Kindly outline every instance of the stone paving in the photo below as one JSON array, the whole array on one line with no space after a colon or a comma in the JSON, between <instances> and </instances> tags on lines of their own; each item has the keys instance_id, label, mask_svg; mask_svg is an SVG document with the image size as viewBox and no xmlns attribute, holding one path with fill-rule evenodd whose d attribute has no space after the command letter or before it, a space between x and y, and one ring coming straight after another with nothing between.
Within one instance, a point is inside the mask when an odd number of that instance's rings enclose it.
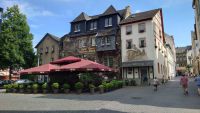
<instances>
[{"instance_id":1,"label":"stone paving","mask_svg":"<svg viewBox=\"0 0 200 113\"><path fill-rule=\"evenodd\" d=\"M0 113L124 113L128 112L133 113L200 113L200 98L197 94L196 87L194 83L193 79L191 79L189 87L189 92L190 92L189 96L184 96L181 88L179 84L179 78L173 79L175 80L170 81L166 84L160 86L158 92L154 92L152 86L146 86L128 87L114 91L109 93L101 94L93 94L95 95L85 94L78 95L74 94L45 94L47 95L41 94L10 94L0 93Z\"/></svg>"}]
</instances>

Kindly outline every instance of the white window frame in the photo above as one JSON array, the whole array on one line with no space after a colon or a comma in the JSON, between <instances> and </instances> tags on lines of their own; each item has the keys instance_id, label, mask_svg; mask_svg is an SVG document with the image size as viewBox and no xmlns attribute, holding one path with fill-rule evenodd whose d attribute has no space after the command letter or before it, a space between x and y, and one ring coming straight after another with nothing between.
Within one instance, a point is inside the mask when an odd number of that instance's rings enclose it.
<instances>
[{"instance_id":1,"label":"white window frame","mask_svg":"<svg viewBox=\"0 0 200 113\"><path fill-rule=\"evenodd\" d=\"M101 46L104 46L106 42L105 43L105 38L103 36L101 39Z\"/></svg>"},{"instance_id":2,"label":"white window frame","mask_svg":"<svg viewBox=\"0 0 200 113\"><path fill-rule=\"evenodd\" d=\"M127 41L126 39L126 49L131 49L132 49L132 39L128 39ZM128 47L128 43L130 42L131 43L131 47L129 48Z\"/></svg>"},{"instance_id":3,"label":"white window frame","mask_svg":"<svg viewBox=\"0 0 200 113\"><path fill-rule=\"evenodd\" d=\"M145 48L146 46L146 38L139 38L139 47L141 48ZM144 40L144 46L141 46L141 41Z\"/></svg>"},{"instance_id":4,"label":"white window frame","mask_svg":"<svg viewBox=\"0 0 200 113\"><path fill-rule=\"evenodd\" d=\"M108 17L110 18L106 18L105 21L105 27L109 27L112 26L112 17Z\"/></svg>"},{"instance_id":5,"label":"white window frame","mask_svg":"<svg viewBox=\"0 0 200 113\"><path fill-rule=\"evenodd\" d=\"M105 39L106 45L110 45L111 44L111 38L112 37L109 36L105 37ZM109 39L110 41L110 42L108 41Z\"/></svg>"},{"instance_id":6,"label":"white window frame","mask_svg":"<svg viewBox=\"0 0 200 113\"><path fill-rule=\"evenodd\" d=\"M96 46L96 44L95 37L92 37L91 40L91 44L92 46Z\"/></svg>"}]
</instances>

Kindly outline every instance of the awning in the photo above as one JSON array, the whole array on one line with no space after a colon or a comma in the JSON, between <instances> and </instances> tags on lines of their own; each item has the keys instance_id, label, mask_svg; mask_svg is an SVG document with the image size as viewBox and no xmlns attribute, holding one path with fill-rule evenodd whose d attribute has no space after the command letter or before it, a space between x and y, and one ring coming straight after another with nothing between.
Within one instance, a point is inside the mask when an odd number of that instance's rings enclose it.
<instances>
[{"instance_id":1,"label":"awning","mask_svg":"<svg viewBox=\"0 0 200 113\"><path fill-rule=\"evenodd\" d=\"M76 62L81 61L81 59L73 56L68 56L70 57L65 57L54 61L49 63L54 64L59 64L59 65L63 64L67 64Z\"/></svg>"},{"instance_id":2,"label":"awning","mask_svg":"<svg viewBox=\"0 0 200 113\"><path fill-rule=\"evenodd\" d=\"M138 67L149 66L153 66L154 63L153 60L150 60L146 61L136 61L126 62L122 62L122 67Z\"/></svg>"},{"instance_id":3,"label":"awning","mask_svg":"<svg viewBox=\"0 0 200 113\"><path fill-rule=\"evenodd\" d=\"M101 64L88 60L81 59L81 61L66 65L64 65L60 67L59 67L56 69L52 69L52 71L114 71L113 69L107 66L105 66Z\"/></svg>"},{"instance_id":4,"label":"awning","mask_svg":"<svg viewBox=\"0 0 200 113\"><path fill-rule=\"evenodd\" d=\"M59 67L59 66L51 64L47 64L43 65L36 67L31 68L23 70L19 72L21 74L19 75L30 74L48 74L49 73L51 69L55 69Z\"/></svg>"}]
</instances>

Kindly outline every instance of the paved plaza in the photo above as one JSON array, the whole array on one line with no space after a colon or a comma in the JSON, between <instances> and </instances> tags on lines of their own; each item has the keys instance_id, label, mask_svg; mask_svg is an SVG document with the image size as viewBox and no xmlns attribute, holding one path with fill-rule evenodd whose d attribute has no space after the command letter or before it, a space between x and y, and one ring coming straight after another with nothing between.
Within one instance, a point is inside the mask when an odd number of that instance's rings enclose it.
<instances>
[{"instance_id":1,"label":"paved plaza","mask_svg":"<svg viewBox=\"0 0 200 113\"><path fill-rule=\"evenodd\" d=\"M153 86L146 86L128 87L111 92L103 94L96 94L92 95L88 94L83 94L79 95L73 94L45 94L47 95L41 94L10 94L0 93L0 113L59 113L116 113L124 113L128 112L133 113L200 113L200 98L197 94L195 85L193 79L190 80L190 84L189 89L190 93L189 96L184 96L181 88L179 84L179 78L175 78L175 79L168 82L167 84L160 86L158 92L153 92Z\"/></svg>"}]
</instances>

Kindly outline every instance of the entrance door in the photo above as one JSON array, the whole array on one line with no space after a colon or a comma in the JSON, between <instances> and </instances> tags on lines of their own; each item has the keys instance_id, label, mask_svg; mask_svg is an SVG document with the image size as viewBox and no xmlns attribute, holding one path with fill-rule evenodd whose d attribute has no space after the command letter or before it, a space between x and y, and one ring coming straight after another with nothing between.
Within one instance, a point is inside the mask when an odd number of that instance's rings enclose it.
<instances>
[{"instance_id":1,"label":"entrance door","mask_svg":"<svg viewBox=\"0 0 200 113\"><path fill-rule=\"evenodd\" d=\"M141 78L141 83L144 85L148 85L148 79L147 68L140 68Z\"/></svg>"}]
</instances>

